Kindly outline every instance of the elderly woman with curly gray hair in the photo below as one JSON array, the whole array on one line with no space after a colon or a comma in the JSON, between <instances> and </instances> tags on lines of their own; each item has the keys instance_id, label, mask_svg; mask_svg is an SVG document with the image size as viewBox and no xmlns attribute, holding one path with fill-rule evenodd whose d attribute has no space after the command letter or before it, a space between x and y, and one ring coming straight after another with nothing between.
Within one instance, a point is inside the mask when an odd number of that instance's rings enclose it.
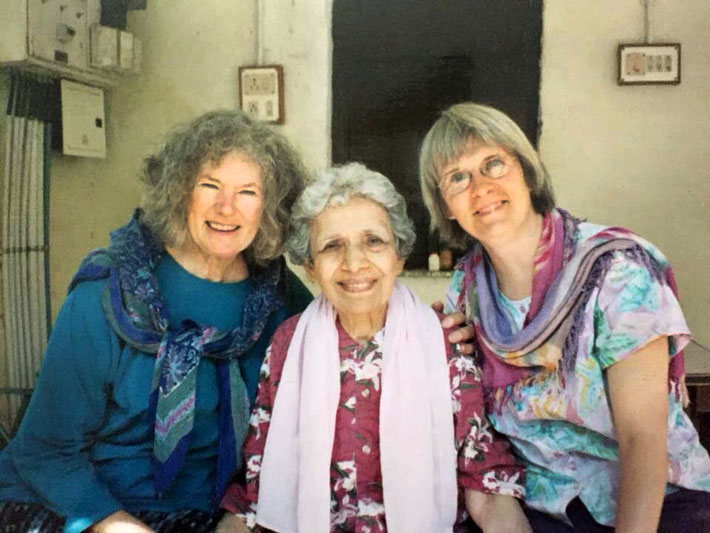
<instances>
[{"instance_id":1,"label":"elderly woman with curly gray hair","mask_svg":"<svg viewBox=\"0 0 710 533\"><path fill-rule=\"evenodd\" d=\"M449 341L437 314L397 280L415 238L404 200L385 177L354 163L325 171L306 188L295 205L292 217L294 233L286 246L294 263L301 264L323 293L304 312L285 321L276 331L262 367L259 388L244 448L246 468L245 482L231 485L221 505L233 514L225 515L217 531L296 531L445 532L462 526L468 512L484 531L530 531L517 499L523 492L523 472L508 450L508 444L491 430L483 410L483 398L476 366Z\"/></svg>"},{"instance_id":2,"label":"elderly woman with curly gray hair","mask_svg":"<svg viewBox=\"0 0 710 533\"><path fill-rule=\"evenodd\" d=\"M289 228L289 211L307 176L298 155L283 137L238 111L210 112L173 131L158 153L145 160L143 204L128 224L112 233L109 247L92 252L81 265L55 324L36 388L18 434L0 455L0 527L23 531L78 531L165 532L212 531L216 523L215 510L230 476L239 466L240 452L267 342L278 325L311 302L311 294L286 267L280 252Z\"/></svg>"}]
</instances>

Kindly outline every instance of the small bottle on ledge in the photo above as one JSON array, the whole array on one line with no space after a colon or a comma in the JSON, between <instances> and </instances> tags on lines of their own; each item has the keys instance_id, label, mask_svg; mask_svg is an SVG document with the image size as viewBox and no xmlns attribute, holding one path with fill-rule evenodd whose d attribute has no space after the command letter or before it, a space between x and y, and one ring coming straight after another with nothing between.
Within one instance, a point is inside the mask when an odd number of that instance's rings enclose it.
<instances>
[{"instance_id":1,"label":"small bottle on ledge","mask_svg":"<svg viewBox=\"0 0 710 533\"><path fill-rule=\"evenodd\" d=\"M454 255L452 250L447 244L442 241L439 247L439 251L440 269L443 271L449 271L453 269L454 265Z\"/></svg>"}]
</instances>

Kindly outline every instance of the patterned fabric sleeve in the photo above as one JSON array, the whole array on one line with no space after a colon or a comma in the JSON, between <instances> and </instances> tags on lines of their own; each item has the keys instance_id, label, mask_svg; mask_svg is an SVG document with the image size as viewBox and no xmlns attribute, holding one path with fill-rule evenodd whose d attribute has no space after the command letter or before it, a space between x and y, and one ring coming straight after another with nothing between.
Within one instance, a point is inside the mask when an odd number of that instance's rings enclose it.
<instances>
[{"instance_id":1,"label":"patterned fabric sleeve","mask_svg":"<svg viewBox=\"0 0 710 533\"><path fill-rule=\"evenodd\" d=\"M449 363L455 430L455 444L458 451L458 481L460 487L488 493L498 493L523 498L524 494L524 468L516 462L510 451L510 445L506 439L494 431L486 417L479 369L473 357L458 352L454 345L447 343L447 355ZM445 337L449 335L449 331L444 331Z\"/></svg>"},{"instance_id":2,"label":"patterned fabric sleeve","mask_svg":"<svg viewBox=\"0 0 710 533\"><path fill-rule=\"evenodd\" d=\"M229 486L221 503L222 508L237 515L244 520L247 526L256 532L263 531L255 522L259 488L259 479L263 452L265 447L272 409L291 338L300 315L296 315L286 321L277 329L267 350L261 369L257 398L251 415L243 448L245 469L245 484L234 483Z\"/></svg>"},{"instance_id":3,"label":"patterned fabric sleeve","mask_svg":"<svg viewBox=\"0 0 710 533\"><path fill-rule=\"evenodd\" d=\"M444 313L449 314L455 311L465 311L462 299L464 276L464 272L461 270L456 270L453 274L452 279L447 290L444 303Z\"/></svg>"},{"instance_id":4,"label":"patterned fabric sleeve","mask_svg":"<svg viewBox=\"0 0 710 533\"><path fill-rule=\"evenodd\" d=\"M668 285L657 278L645 265L621 252L616 252L612 258L610 265L599 290L594 309L594 328L595 332L594 351L604 369L618 362L659 336L669 336L669 355L673 356L685 346L690 339L690 333L677 299Z\"/></svg>"}]
</instances>

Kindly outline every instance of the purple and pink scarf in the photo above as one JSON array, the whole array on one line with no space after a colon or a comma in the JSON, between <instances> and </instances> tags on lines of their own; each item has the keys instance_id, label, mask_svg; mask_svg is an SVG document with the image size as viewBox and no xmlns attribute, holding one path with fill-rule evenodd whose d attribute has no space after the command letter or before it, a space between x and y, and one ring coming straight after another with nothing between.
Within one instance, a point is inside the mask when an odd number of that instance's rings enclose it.
<instances>
[{"instance_id":1,"label":"purple and pink scarf","mask_svg":"<svg viewBox=\"0 0 710 533\"><path fill-rule=\"evenodd\" d=\"M562 209L555 209L544 216L542 232L534 260L534 274L530 306L521 331L514 333L501 303L495 272L483 247L477 243L469 254L458 263L457 268L463 270L465 288L461 295L466 313L473 321L476 333L476 345L483 357L482 376L484 387L492 393L487 400L499 409L510 392L509 386L547 377L552 372L557 372L564 381L563 369L569 367L576 353L578 337L584 317L582 312L594 289L602 284L614 251L622 251L645 265L654 278L668 285L677 297L677 289L672 269L663 255L655 246L626 229L615 227L602 227L594 234L584 237L579 234L580 221ZM683 394L685 369L683 356L681 352L671 359L669 371L669 386L679 396Z\"/></svg>"}]
</instances>

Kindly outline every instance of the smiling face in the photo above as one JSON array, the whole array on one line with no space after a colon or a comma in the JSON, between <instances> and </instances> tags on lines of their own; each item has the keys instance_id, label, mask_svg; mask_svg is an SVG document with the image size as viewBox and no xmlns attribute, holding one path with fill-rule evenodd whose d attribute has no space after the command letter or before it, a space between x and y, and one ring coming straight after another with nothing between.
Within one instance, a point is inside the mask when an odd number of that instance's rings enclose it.
<instances>
[{"instance_id":1,"label":"smiling face","mask_svg":"<svg viewBox=\"0 0 710 533\"><path fill-rule=\"evenodd\" d=\"M538 217L531 204L530 193L525 181L522 168L517 158L501 147L493 145L486 145L471 141L462 156L443 167L441 174L441 193L448 211L449 218L456 220L463 230L487 247L494 246L498 243L514 239L529 224L534 224ZM446 188L447 183L455 184L470 177L467 188L453 194L456 188Z\"/></svg>"},{"instance_id":2,"label":"smiling face","mask_svg":"<svg viewBox=\"0 0 710 533\"><path fill-rule=\"evenodd\" d=\"M208 163L203 166L197 177L188 208L187 221L187 239L181 250L182 254L187 255L192 262L229 264L240 258L242 253L252 242L258 230L263 208L263 187L260 169L257 164L243 154L234 152L227 155L216 166Z\"/></svg>"},{"instance_id":3,"label":"smiling face","mask_svg":"<svg viewBox=\"0 0 710 533\"><path fill-rule=\"evenodd\" d=\"M403 260L397 255L394 236L385 209L374 201L355 197L342 206L332 206L325 209L311 224L310 235L310 247L312 260L304 265L308 274L320 287L323 293L334 306L345 329L355 338L371 336L384 325L387 302L392 292L396 277L402 272Z\"/></svg>"}]
</instances>

